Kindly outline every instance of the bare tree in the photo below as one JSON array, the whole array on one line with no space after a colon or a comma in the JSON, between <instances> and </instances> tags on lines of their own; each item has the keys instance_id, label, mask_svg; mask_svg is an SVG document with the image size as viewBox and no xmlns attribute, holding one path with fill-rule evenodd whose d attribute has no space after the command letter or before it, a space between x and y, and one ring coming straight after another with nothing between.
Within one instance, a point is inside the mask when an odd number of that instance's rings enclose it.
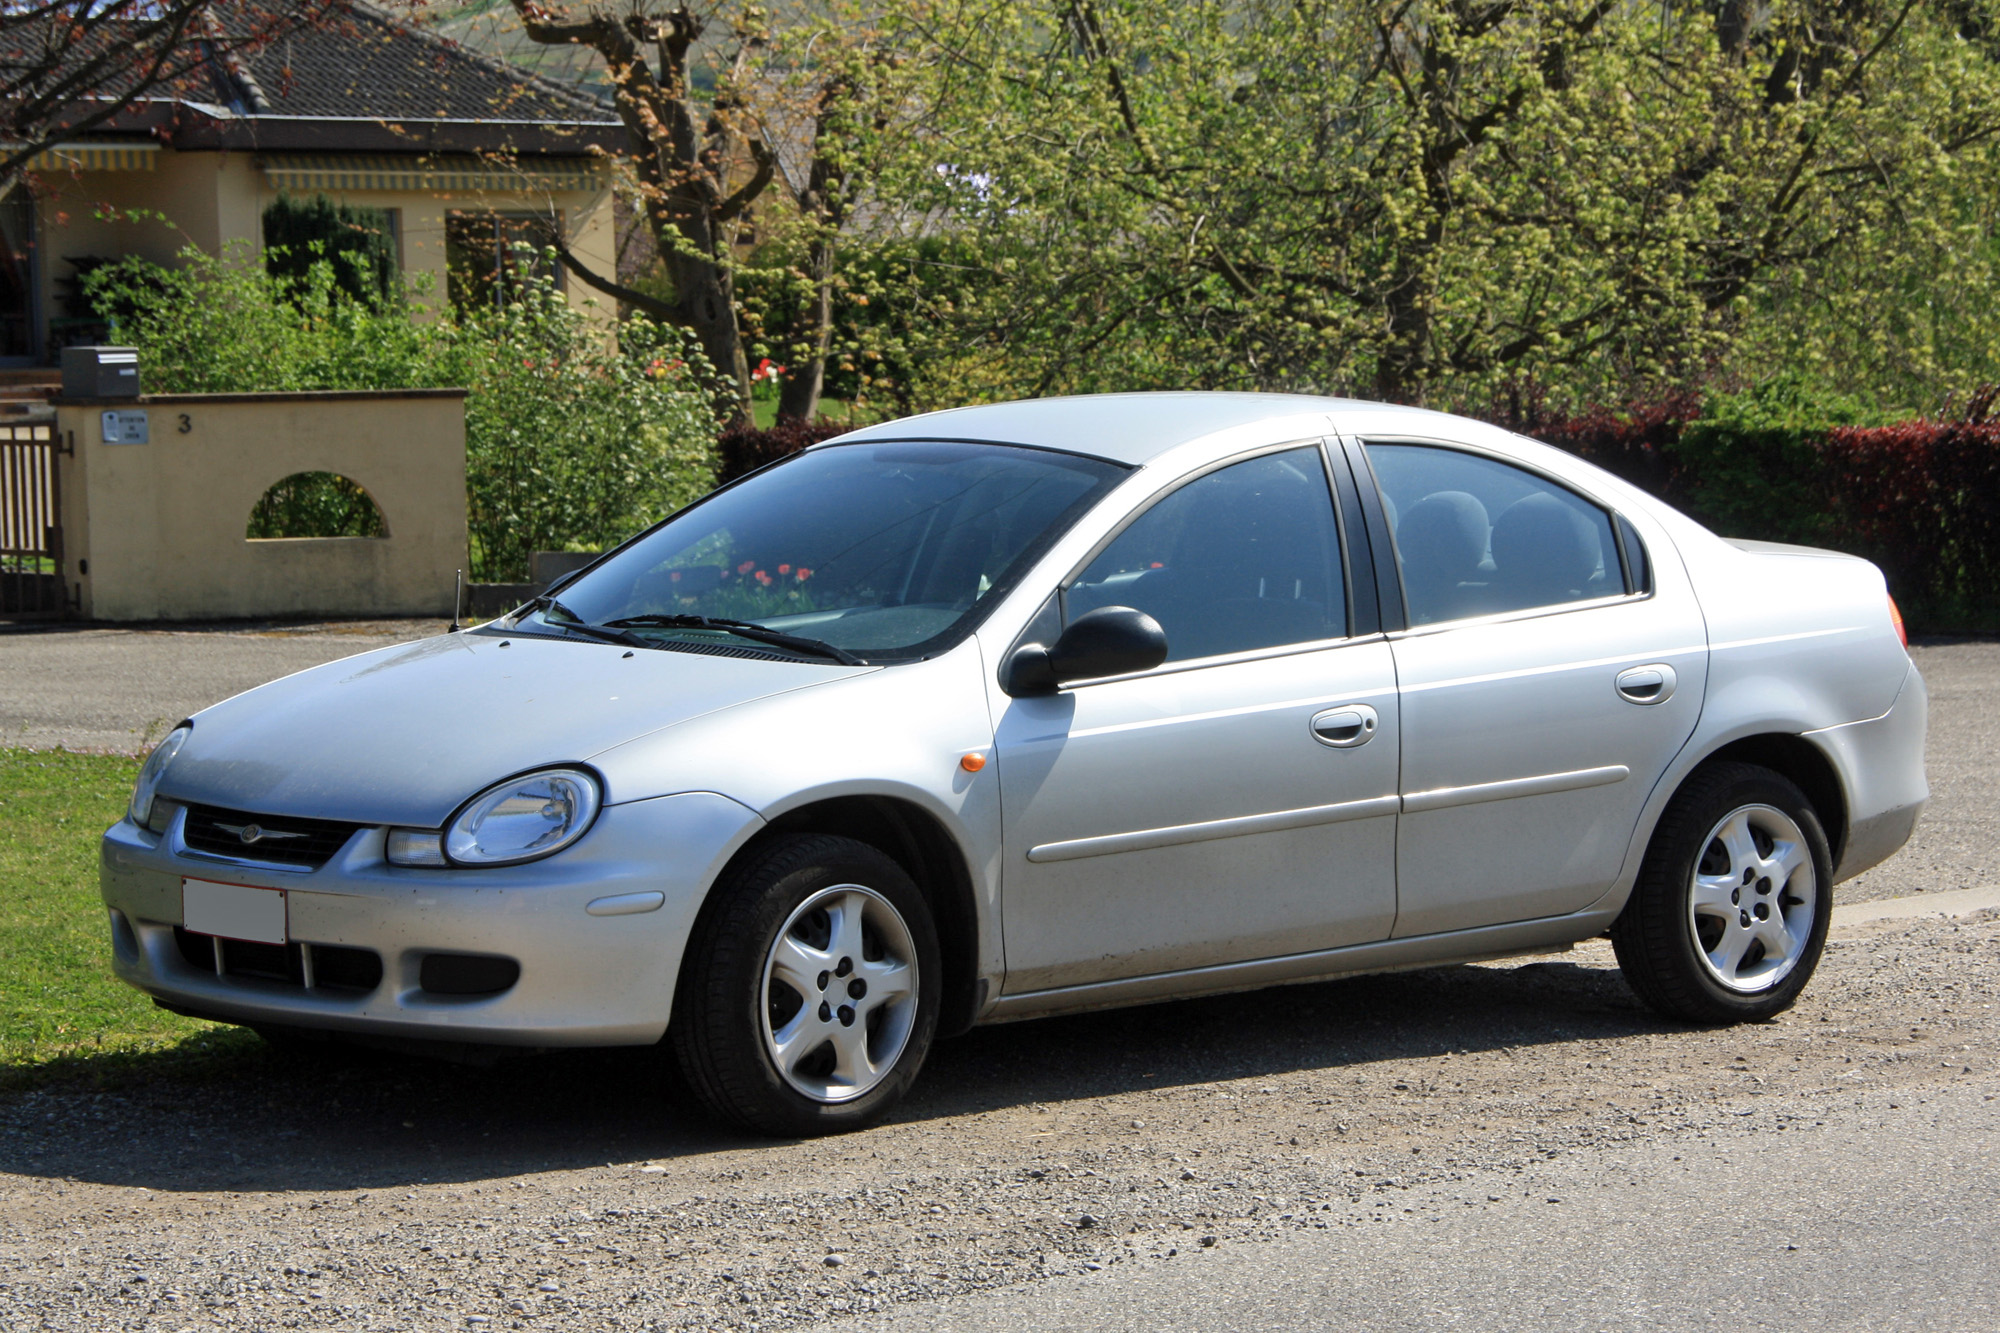
<instances>
[{"instance_id":1,"label":"bare tree","mask_svg":"<svg viewBox=\"0 0 2000 1333\"><path fill-rule=\"evenodd\" d=\"M656 9L645 0L551 6L532 0L511 0L529 38L541 44L587 46L602 58L625 131L641 209L673 286L674 300L660 300L592 271L564 249L562 258L581 281L634 307L694 331L720 379L737 395L732 425L750 425L749 365L739 324L729 250L735 223L776 177L774 158L740 94L747 66L765 39L749 21L731 25L711 96L702 99L691 81L690 56L714 19L684 2Z\"/></svg>"},{"instance_id":2,"label":"bare tree","mask_svg":"<svg viewBox=\"0 0 2000 1333\"><path fill-rule=\"evenodd\" d=\"M200 77L217 63L226 63L298 28L339 18L346 8L344 0L293 0L285 4L250 5L223 0L0 0L0 184L12 182L27 163L60 140L103 127L136 103Z\"/></svg>"}]
</instances>

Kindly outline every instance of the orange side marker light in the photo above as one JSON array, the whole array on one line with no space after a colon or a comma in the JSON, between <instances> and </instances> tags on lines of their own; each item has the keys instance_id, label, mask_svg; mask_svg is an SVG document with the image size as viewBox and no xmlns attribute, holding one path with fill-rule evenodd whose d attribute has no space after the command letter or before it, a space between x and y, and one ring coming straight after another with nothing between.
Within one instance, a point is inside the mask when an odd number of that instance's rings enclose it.
<instances>
[{"instance_id":1,"label":"orange side marker light","mask_svg":"<svg viewBox=\"0 0 2000 1333\"><path fill-rule=\"evenodd\" d=\"M959 761L960 768L968 773L976 773L980 771L986 766L987 758L985 754L977 752L964 754Z\"/></svg>"}]
</instances>

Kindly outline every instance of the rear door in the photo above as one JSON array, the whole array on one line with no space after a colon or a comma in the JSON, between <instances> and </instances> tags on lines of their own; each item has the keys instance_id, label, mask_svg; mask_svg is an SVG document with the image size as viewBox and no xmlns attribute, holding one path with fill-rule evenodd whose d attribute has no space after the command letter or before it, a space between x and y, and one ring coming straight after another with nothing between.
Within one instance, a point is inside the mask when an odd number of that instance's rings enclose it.
<instances>
[{"instance_id":1,"label":"rear door","mask_svg":"<svg viewBox=\"0 0 2000 1333\"><path fill-rule=\"evenodd\" d=\"M1391 636L1401 699L1403 812L1398 831L1398 938L1565 914L1588 906L1615 882L1646 798L1696 725L1704 690L1707 659L1705 624L1679 561L1653 562L1630 522L1555 478L1472 448L1428 442L1374 440L1360 447L1359 466L1375 479L1393 546L1409 628Z\"/></svg>"}]
</instances>

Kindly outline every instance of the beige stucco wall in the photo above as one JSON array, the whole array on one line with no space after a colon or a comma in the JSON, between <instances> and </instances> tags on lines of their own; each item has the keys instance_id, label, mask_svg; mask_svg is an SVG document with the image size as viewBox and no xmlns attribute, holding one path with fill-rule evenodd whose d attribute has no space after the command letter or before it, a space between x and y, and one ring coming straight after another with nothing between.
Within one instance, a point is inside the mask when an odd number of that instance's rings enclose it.
<instances>
[{"instance_id":1,"label":"beige stucco wall","mask_svg":"<svg viewBox=\"0 0 2000 1333\"><path fill-rule=\"evenodd\" d=\"M463 393L449 389L382 394L158 395L136 400L57 401L58 431L70 453L61 459L65 578L79 592L83 616L104 620L201 619L290 615L448 615L456 576L467 560ZM388 534L385 538L250 540L245 535L252 508L272 483L303 470L335 472L360 484L382 510ZM102 412L145 410L151 439L147 444L104 444Z\"/></svg>"},{"instance_id":2,"label":"beige stucco wall","mask_svg":"<svg viewBox=\"0 0 2000 1333\"><path fill-rule=\"evenodd\" d=\"M52 317L63 313L56 298L56 279L72 274L66 257L139 255L165 265L187 244L220 256L231 241L248 242L250 255L262 255L262 212L278 196L252 154L240 152L180 152L165 148L155 154L155 170L45 173L36 178L43 261L39 281L43 309ZM446 300L445 217L450 210L546 214L551 205L560 212L572 251L598 273L615 274L616 241L612 196L608 187L595 191L442 193L372 190L334 192L335 199L359 206L399 210L404 273L429 285L425 304L435 307ZM571 276L567 293L573 304L594 309L609 327L616 316L611 304Z\"/></svg>"}]
</instances>

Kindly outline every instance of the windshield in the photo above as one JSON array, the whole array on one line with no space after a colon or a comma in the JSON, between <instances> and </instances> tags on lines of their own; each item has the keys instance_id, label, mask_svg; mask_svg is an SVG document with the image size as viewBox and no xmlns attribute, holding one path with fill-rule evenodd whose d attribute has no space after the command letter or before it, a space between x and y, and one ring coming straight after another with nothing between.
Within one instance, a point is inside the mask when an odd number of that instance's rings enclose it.
<instances>
[{"instance_id":1,"label":"windshield","mask_svg":"<svg viewBox=\"0 0 2000 1333\"><path fill-rule=\"evenodd\" d=\"M896 442L825 446L749 478L677 515L575 582L558 588L559 607L544 603L534 616L552 628L608 625L660 647L717 647L789 657L794 651L771 639L749 640L722 627L694 623L697 618L746 622L878 662L924 657L956 642L1005 589L1125 472L1118 464L1039 449L951 442Z\"/></svg>"}]
</instances>

